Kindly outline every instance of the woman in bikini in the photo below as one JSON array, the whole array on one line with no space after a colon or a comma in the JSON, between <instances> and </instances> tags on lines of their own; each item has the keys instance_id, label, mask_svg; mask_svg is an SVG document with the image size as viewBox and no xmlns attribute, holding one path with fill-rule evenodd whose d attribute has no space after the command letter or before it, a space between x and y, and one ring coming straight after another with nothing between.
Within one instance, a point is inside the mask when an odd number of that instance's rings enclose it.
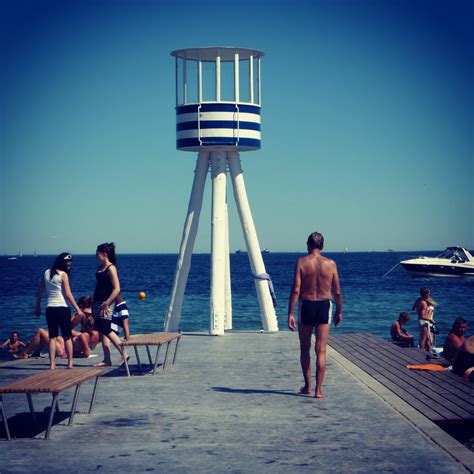
<instances>
[{"instance_id":1,"label":"woman in bikini","mask_svg":"<svg viewBox=\"0 0 474 474\"><path fill-rule=\"evenodd\" d=\"M99 263L99 267L96 273L96 285L94 293L92 308L92 312L97 328L100 333L102 338L108 338L120 353L122 357L122 365L125 357L129 357L122 348L120 339L116 333L112 331L111 325L112 321L112 316L116 299L120 293L120 284L116 266L115 243L103 243L98 246L96 252L96 259ZM110 350L107 345L103 345L104 353L104 360L93 366L109 366L112 364Z\"/></svg>"}]
</instances>

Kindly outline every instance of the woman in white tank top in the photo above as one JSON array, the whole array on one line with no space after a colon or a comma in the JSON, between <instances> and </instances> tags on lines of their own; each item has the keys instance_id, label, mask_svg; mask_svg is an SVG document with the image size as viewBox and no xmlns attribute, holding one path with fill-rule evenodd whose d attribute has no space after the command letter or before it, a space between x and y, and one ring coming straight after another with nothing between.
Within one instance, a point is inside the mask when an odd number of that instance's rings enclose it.
<instances>
[{"instance_id":1,"label":"woman in white tank top","mask_svg":"<svg viewBox=\"0 0 474 474\"><path fill-rule=\"evenodd\" d=\"M46 319L48 324L49 340L50 369L56 369L55 363L57 340L59 333L59 327L65 342L65 346L68 359L68 368L73 368L73 353L71 329L71 311L68 306L67 301L74 307L79 316L84 317L83 312L77 304L71 292L68 275L72 265L72 256L68 253L61 253L55 260L53 266L45 271L38 290L35 313L38 318L41 313L41 301L43 293L46 289L47 299Z\"/></svg>"}]
</instances>

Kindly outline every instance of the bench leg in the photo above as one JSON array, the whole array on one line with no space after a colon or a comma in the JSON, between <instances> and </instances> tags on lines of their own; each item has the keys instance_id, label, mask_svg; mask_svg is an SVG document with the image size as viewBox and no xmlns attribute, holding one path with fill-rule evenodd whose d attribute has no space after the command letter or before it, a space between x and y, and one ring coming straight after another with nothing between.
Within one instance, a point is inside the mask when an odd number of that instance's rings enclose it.
<instances>
[{"instance_id":1,"label":"bench leg","mask_svg":"<svg viewBox=\"0 0 474 474\"><path fill-rule=\"evenodd\" d=\"M59 400L60 399L57 399L56 404L56 413L60 413Z\"/></svg>"},{"instance_id":2,"label":"bench leg","mask_svg":"<svg viewBox=\"0 0 474 474\"><path fill-rule=\"evenodd\" d=\"M95 382L93 391L90 405L88 414L92 414L95 402L100 376L97 376Z\"/></svg>"},{"instance_id":3,"label":"bench leg","mask_svg":"<svg viewBox=\"0 0 474 474\"><path fill-rule=\"evenodd\" d=\"M173 360L172 364L175 365L176 361L178 346L180 339L181 336L177 338L175 348Z\"/></svg>"},{"instance_id":4,"label":"bench leg","mask_svg":"<svg viewBox=\"0 0 474 474\"><path fill-rule=\"evenodd\" d=\"M51 428L56 410L58 395L58 393L53 393L53 399L47 427L45 435L45 439L48 439L50 434Z\"/></svg>"},{"instance_id":5,"label":"bench leg","mask_svg":"<svg viewBox=\"0 0 474 474\"><path fill-rule=\"evenodd\" d=\"M169 349L171 342L170 340L167 344L166 348L165 357L163 365L163 371L166 367L167 361Z\"/></svg>"},{"instance_id":6,"label":"bench leg","mask_svg":"<svg viewBox=\"0 0 474 474\"><path fill-rule=\"evenodd\" d=\"M130 369L129 367L127 358L124 358L124 362L126 371L128 377L131 377Z\"/></svg>"},{"instance_id":7,"label":"bench leg","mask_svg":"<svg viewBox=\"0 0 474 474\"><path fill-rule=\"evenodd\" d=\"M150 367L153 364L151 356L150 350L148 345L145 345L148 357Z\"/></svg>"},{"instance_id":8,"label":"bench leg","mask_svg":"<svg viewBox=\"0 0 474 474\"><path fill-rule=\"evenodd\" d=\"M74 395L72 404L71 411L68 424L70 426L73 424L74 416L75 415L78 398L81 385L82 384L78 384L76 387Z\"/></svg>"},{"instance_id":9,"label":"bench leg","mask_svg":"<svg viewBox=\"0 0 474 474\"><path fill-rule=\"evenodd\" d=\"M26 393L27 397L28 403L34 426L38 425L37 424L36 416L33 404L31 393Z\"/></svg>"},{"instance_id":10,"label":"bench leg","mask_svg":"<svg viewBox=\"0 0 474 474\"><path fill-rule=\"evenodd\" d=\"M138 350L138 348L135 344L134 348L137 361L139 372L141 375L142 371L141 363Z\"/></svg>"},{"instance_id":11,"label":"bench leg","mask_svg":"<svg viewBox=\"0 0 474 474\"><path fill-rule=\"evenodd\" d=\"M157 347L155 358L154 366L152 374L155 375L156 370L158 363L159 354L161 346L161 344L158 344Z\"/></svg>"},{"instance_id":12,"label":"bench leg","mask_svg":"<svg viewBox=\"0 0 474 474\"><path fill-rule=\"evenodd\" d=\"M11 440L11 438L8 423L6 412L4 407L3 398L4 397L0 396L0 407L3 421L5 429L6 435L7 440Z\"/></svg>"}]
</instances>

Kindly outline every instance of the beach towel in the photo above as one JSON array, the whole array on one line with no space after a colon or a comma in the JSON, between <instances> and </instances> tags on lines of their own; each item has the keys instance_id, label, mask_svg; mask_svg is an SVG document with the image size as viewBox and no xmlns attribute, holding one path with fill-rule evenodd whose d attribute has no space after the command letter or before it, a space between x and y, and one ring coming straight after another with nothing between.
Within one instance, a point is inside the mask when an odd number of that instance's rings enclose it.
<instances>
[{"instance_id":1,"label":"beach towel","mask_svg":"<svg viewBox=\"0 0 474 474\"><path fill-rule=\"evenodd\" d=\"M437 364L410 364L406 366L409 369L415 370L436 371L445 371L450 370L447 368Z\"/></svg>"}]
</instances>

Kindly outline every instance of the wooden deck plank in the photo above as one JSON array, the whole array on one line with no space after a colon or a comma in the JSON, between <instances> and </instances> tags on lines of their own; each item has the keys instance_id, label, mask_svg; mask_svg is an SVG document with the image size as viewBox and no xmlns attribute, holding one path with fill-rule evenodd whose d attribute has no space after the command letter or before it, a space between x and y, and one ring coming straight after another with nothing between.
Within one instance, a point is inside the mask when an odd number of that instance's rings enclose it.
<instances>
[{"instance_id":1,"label":"wooden deck plank","mask_svg":"<svg viewBox=\"0 0 474 474\"><path fill-rule=\"evenodd\" d=\"M398 395L405 400L412 406L419 411L424 413L429 418L434 421L448 421L449 419L429 407L417 398L403 391L394 383L385 377L384 375L368 366L365 360L343 350L335 349L356 365L375 379L387 388ZM368 369L369 367L372 373L370 373Z\"/></svg>"},{"instance_id":2,"label":"wooden deck plank","mask_svg":"<svg viewBox=\"0 0 474 474\"><path fill-rule=\"evenodd\" d=\"M376 345L371 344L367 345L367 340L364 340L364 351L366 351L366 355L379 360L389 367L397 369L401 377L416 384L421 384L420 389L429 399L433 393L433 398L440 403L446 401L450 407L452 405L459 407L470 415L474 415L474 407L473 398L469 395L451 388L449 381L436 378L429 377L430 372L407 370L405 362L400 362L398 358L393 358L390 353L386 353L383 349L379 351ZM464 416L464 414L454 409L454 412ZM346 345L351 343L346 340Z\"/></svg>"},{"instance_id":3,"label":"wooden deck plank","mask_svg":"<svg viewBox=\"0 0 474 474\"><path fill-rule=\"evenodd\" d=\"M399 396L405 400L416 409L432 420L435 421L447 421L454 420L459 421L461 418L457 415L437 404L431 406L426 403L419 391L415 390L409 390L400 385L400 379L396 377L390 378L388 373L375 366L373 361L369 360L360 354L336 347L336 350L352 362ZM371 368L372 374L366 369Z\"/></svg>"},{"instance_id":4,"label":"wooden deck plank","mask_svg":"<svg viewBox=\"0 0 474 474\"><path fill-rule=\"evenodd\" d=\"M361 340L367 344L383 346L384 350L392 353L398 356L399 359L407 362L405 363L426 363L426 353L417 348L401 348L395 345L382 340L371 334L361 333L348 333L344 334ZM459 377L454 374L450 374L453 381L461 390L471 395L474 395L474 388L463 382ZM426 374L443 380L446 380L445 374L442 375L436 372Z\"/></svg>"},{"instance_id":5,"label":"wooden deck plank","mask_svg":"<svg viewBox=\"0 0 474 474\"><path fill-rule=\"evenodd\" d=\"M379 339L372 335L368 335L356 333L345 335L360 341L364 346L379 346L382 352L389 352L394 356L393 360L398 362L404 366L408 364L419 363L427 363L426 356L421 350L413 348L401 348L385 341ZM459 391L463 392L467 401L471 400L474 395L474 389L467 384L458 376L450 372L441 373L437 372L420 372L420 376L426 379L434 382L451 392L459 396Z\"/></svg>"},{"instance_id":6,"label":"wooden deck plank","mask_svg":"<svg viewBox=\"0 0 474 474\"><path fill-rule=\"evenodd\" d=\"M402 348L391 343L380 339L370 334L360 333L344 333L330 336L329 344L345 357L430 419L437 422L460 422L464 420L474 421L474 398L469 384L453 374L448 372L436 372L414 371L406 368L406 364L421 363L426 363L426 356L421 350Z\"/></svg>"}]
</instances>

